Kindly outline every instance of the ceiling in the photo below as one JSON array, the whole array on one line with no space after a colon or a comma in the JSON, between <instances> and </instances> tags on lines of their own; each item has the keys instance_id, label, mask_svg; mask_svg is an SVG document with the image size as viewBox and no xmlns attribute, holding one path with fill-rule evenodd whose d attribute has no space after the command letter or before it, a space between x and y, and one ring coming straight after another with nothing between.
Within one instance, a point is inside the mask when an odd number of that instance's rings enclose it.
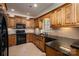
<instances>
[{"instance_id":1,"label":"ceiling","mask_svg":"<svg viewBox=\"0 0 79 59\"><path fill-rule=\"evenodd\" d=\"M8 10L8 14L9 13L13 14L11 13L15 14L27 16L33 17L37 17L44 13L45 12L52 8L52 10L55 6L61 4L59 3L37 3L38 6L36 7L33 6L34 3L7 3ZM11 9L15 9L15 11L11 11ZM29 15L26 14L29 13Z\"/></svg>"}]
</instances>

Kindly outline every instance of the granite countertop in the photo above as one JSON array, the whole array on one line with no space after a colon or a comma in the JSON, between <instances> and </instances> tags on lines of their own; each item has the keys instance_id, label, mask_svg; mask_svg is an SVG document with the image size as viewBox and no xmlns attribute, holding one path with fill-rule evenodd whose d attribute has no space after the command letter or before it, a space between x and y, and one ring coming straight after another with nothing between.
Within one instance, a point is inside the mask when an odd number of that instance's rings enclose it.
<instances>
[{"instance_id":1,"label":"granite countertop","mask_svg":"<svg viewBox=\"0 0 79 59\"><path fill-rule=\"evenodd\" d=\"M71 47L74 48L79 49L79 40L78 40L72 44Z\"/></svg>"},{"instance_id":2,"label":"granite countertop","mask_svg":"<svg viewBox=\"0 0 79 59\"><path fill-rule=\"evenodd\" d=\"M61 36L49 35L49 34L48 35L43 35L44 37L52 38L52 39L56 39L57 40L57 39L71 39L74 40L74 43L72 45L70 45L72 48L79 49L79 39L67 38L67 37L61 37ZM41 35L41 36L43 36ZM53 42L53 41L52 41ZM48 45L49 45L49 44Z\"/></svg>"},{"instance_id":3,"label":"granite countertop","mask_svg":"<svg viewBox=\"0 0 79 59\"><path fill-rule=\"evenodd\" d=\"M8 28L8 35L11 35L16 34L16 30L25 30L26 35L28 33L34 33L34 30L32 29L18 29Z\"/></svg>"},{"instance_id":4,"label":"granite countertop","mask_svg":"<svg viewBox=\"0 0 79 59\"><path fill-rule=\"evenodd\" d=\"M60 46L57 41L56 39L55 41L51 41L46 43L46 47L47 46L60 52L66 55L70 56L71 54L68 52L60 48Z\"/></svg>"}]
</instances>

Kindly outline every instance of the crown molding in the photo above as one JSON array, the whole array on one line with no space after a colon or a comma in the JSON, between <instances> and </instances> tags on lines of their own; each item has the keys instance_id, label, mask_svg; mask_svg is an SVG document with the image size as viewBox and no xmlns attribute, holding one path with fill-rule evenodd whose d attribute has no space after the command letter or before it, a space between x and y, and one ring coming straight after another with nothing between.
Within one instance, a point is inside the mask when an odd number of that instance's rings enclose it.
<instances>
[{"instance_id":1,"label":"crown molding","mask_svg":"<svg viewBox=\"0 0 79 59\"><path fill-rule=\"evenodd\" d=\"M40 17L40 16L45 14L57 8L58 7L59 7L65 4L66 3L57 3L53 5L48 8L35 17L33 18L37 18Z\"/></svg>"}]
</instances>

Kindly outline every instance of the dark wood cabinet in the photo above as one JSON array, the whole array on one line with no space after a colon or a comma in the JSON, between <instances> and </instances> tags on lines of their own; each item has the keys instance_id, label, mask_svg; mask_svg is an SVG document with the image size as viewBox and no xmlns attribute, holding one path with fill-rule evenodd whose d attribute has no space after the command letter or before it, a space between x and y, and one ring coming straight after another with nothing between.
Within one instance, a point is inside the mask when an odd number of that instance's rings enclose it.
<instances>
[{"instance_id":1,"label":"dark wood cabinet","mask_svg":"<svg viewBox=\"0 0 79 59\"><path fill-rule=\"evenodd\" d=\"M79 49L75 47L71 46L72 47L71 54L73 56L79 56Z\"/></svg>"},{"instance_id":2,"label":"dark wood cabinet","mask_svg":"<svg viewBox=\"0 0 79 59\"><path fill-rule=\"evenodd\" d=\"M16 35L10 35L9 34L8 39L9 46L13 46L16 45Z\"/></svg>"},{"instance_id":3,"label":"dark wood cabinet","mask_svg":"<svg viewBox=\"0 0 79 59\"><path fill-rule=\"evenodd\" d=\"M8 17L8 28L15 28L16 24L15 19L15 17Z\"/></svg>"},{"instance_id":4,"label":"dark wood cabinet","mask_svg":"<svg viewBox=\"0 0 79 59\"><path fill-rule=\"evenodd\" d=\"M26 41L29 42L33 42L34 40L34 34L32 33L28 33L26 36Z\"/></svg>"},{"instance_id":5,"label":"dark wood cabinet","mask_svg":"<svg viewBox=\"0 0 79 59\"><path fill-rule=\"evenodd\" d=\"M33 42L38 48L44 52L45 52L45 38L44 37L39 35L35 35L34 42Z\"/></svg>"},{"instance_id":6,"label":"dark wood cabinet","mask_svg":"<svg viewBox=\"0 0 79 59\"><path fill-rule=\"evenodd\" d=\"M26 42L31 42L35 44L40 50L44 52L45 50L45 38L39 35L31 34L33 33L28 33L27 36L26 40L28 41Z\"/></svg>"},{"instance_id":7,"label":"dark wood cabinet","mask_svg":"<svg viewBox=\"0 0 79 59\"><path fill-rule=\"evenodd\" d=\"M38 25L42 23L39 21L42 17L43 21L45 18L49 18L51 22L51 28L55 28L66 27L79 27L79 3L67 3L60 6L61 7L56 8L53 10L37 18L36 17L35 24L36 22L35 27L37 27L41 28L41 25Z\"/></svg>"},{"instance_id":8,"label":"dark wood cabinet","mask_svg":"<svg viewBox=\"0 0 79 59\"><path fill-rule=\"evenodd\" d=\"M34 21L34 26L35 28L39 28L39 21L40 20L36 19Z\"/></svg>"},{"instance_id":9,"label":"dark wood cabinet","mask_svg":"<svg viewBox=\"0 0 79 59\"><path fill-rule=\"evenodd\" d=\"M46 47L46 55L49 56L63 56L63 53L60 52L54 49L47 46Z\"/></svg>"},{"instance_id":10,"label":"dark wood cabinet","mask_svg":"<svg viewBox=\"0 0 79 59\"><path fill-rule=\"evenodd\" d=\"M15 16L16 23L22 24L22 17L18 16Z\"/></svg>"},{"instance_id":11,"label":"dark wood cabinet","mask_svg":"<svg viewBox=\"0 0 79 59\"><path fill-rule=\"evenodd\" d=\"M75 56L79 56L79 49L76 49L76 53Z\"/></svg>"}]
</instances>

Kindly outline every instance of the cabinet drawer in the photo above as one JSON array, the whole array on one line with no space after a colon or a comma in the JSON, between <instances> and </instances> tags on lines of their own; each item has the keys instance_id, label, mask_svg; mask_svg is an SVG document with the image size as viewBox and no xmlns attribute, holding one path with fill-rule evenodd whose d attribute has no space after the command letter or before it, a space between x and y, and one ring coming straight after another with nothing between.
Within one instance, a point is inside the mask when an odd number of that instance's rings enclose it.
<instances>
[{"instance_id":1,"label":"cabinet drawer","mask_svg":"<svg viewBox=\"0 0 79 59\"><path fill-rule=\"evenodd\" d=\"M41 50L44 51L45 51L45 44L40 41L39 44Z\"/></svg>"}]
</instances>

